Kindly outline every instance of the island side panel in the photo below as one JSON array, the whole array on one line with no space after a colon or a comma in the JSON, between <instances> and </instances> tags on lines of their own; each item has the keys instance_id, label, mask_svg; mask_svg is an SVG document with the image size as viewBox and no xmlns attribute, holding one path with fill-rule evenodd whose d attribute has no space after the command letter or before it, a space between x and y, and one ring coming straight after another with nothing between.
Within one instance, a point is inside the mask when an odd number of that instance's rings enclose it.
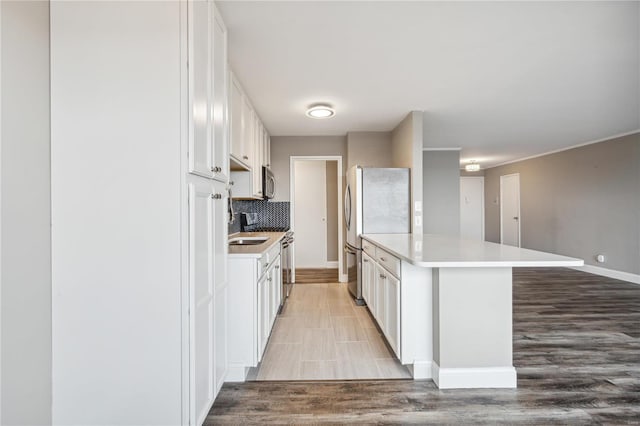
<instances>
[{"instance_id":1,"label":"island side panel","mask_svg":"<svg viewBox=\"0 0 640 426\"><path fill-rule=\"evenodd\" d=\"M512 270L509 266L502 268L434 268L434 305L434 354L434 380L440 388L516 387L516 374L513 366L512 319Z\"/></svg>"},{"instance_id":2,"label":"island side panel","mask_svg":"<svg viewBox=\"0 0 640 426\"><path fill-rule=\"evenodd\" d=\"M402 260L401 265L401 344L400 357L402 364L407 365L412 373L413 379L432 379L433 342L432 329L432 308L433 304L432 297L432 268L417 267Z\"/></svg>"}]
</instances>

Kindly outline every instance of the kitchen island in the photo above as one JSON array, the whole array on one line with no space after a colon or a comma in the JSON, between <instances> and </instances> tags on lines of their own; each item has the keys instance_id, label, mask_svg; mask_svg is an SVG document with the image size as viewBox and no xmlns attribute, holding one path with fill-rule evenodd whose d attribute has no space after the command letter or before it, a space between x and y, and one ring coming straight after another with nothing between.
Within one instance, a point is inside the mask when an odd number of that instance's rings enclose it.
<instances>
[{"instance_id":1,"label":"kitchen island","mask_svg":"<svg viewBox=\"0 0 640 426\"><path fill-rule=\"evenodd\" d=\"M560 267L583 266L583 260L553 254L498 244L438 235L390 234L367 234L363 237L363 293L368 306L397 356L412 372L414 379L432 378L439 388L516 388L517 376L513 363L512 348L512 267Z\"/></svg>"}]
</instances>

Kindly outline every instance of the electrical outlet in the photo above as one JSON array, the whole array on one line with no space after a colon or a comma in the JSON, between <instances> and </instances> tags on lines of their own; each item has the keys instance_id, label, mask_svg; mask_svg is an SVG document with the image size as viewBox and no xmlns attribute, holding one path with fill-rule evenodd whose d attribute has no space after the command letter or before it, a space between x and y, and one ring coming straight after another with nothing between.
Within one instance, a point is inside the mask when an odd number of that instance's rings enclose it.
<instances>
[{"instance_id":1,"label":"electrical outlet","mask_svg":"<svg viewBox=\"0 0 640 426\"><path fill-rule=\"evenodd\" d=\"M602 254L598 254L596 257L596 261L599 263L604 263L605 261L606 260L604 255Z\"/></svg>"},{"instance_id":2,"label":"electrical outlet","mask_svg":"<svg viewBox=\"0 0 640 426\"><path fill-rule=\"evenodd\" d=\"M422 217L420 216L415 216L414 222L416 227L418 227L422 226Z\"/></svg>"}]
</instances>

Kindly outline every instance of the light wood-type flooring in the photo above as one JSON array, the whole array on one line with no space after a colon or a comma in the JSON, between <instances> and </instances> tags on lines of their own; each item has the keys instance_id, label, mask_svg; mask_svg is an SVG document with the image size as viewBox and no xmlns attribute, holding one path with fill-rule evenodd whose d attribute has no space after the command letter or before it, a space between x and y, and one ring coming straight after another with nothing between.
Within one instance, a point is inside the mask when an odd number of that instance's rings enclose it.
<instances>
[{"instance_id":1,"label":"light wood-type flooring","mask_svg":"<svg viewBox=\"0 0 640 426\"><path fill-rule=\"evenodd\" d=\"M338 268L297 268L295 271L295 280L296 284L321 283L334 283L338 281Z\"/></svg>"},{"instance_id":2,"label":"light wood-type flooring","mask_svg":"<svg viewBox=\"0 0 640 426\"><path fill-rule=\"evenodd\" d=\"M567 269L514 269L514 363L518 372L518 389L438 390L431 380L422 381L404 380L277 382L228 383L224 385L204 424L298 424L305 423L500 424L640 424L640 285L633 284Z\"/></svg>"},{"instance_id":3,"label":"light wood-type flooring","mask_svg":"<svg viewBox=\"0 0 640 426\"><path fill-rule=\"evenodd\" d=\"M350 379L411 378L408 370L397 361L387 346L366 307L357 306L348 292L346 284L333 283L331 284L295 284L282 312L277 318L264 356L257 373L257 380L323 380Z\"/></svg>"}]
</instances>

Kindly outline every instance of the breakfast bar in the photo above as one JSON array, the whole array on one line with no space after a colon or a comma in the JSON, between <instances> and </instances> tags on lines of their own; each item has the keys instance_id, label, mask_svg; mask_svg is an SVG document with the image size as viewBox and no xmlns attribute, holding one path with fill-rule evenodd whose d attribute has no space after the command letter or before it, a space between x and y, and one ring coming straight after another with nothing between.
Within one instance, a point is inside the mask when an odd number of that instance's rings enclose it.
<instances>
[{"instance_id":1,"label":"breakfast bar","mask_svg":"<svg viewBox=\"0 0 640 426\"><path fill-rule=\"evenodd\" d=\"M516 388L517 374L513 365L512 322L512 267L569 267L582 265L584 260L499 244L439 235L395 234L364 234L363 239L363 261L375 264L379 274L363 274L363 292L366 302L401 362L407 366L415 379L432 378L439 388ZM390 281L398 288L397 297L385 289ZM400 266L392 277L394 265ZM385 313L376 316L376 311Z\"/></svg>"}]
</instances>

